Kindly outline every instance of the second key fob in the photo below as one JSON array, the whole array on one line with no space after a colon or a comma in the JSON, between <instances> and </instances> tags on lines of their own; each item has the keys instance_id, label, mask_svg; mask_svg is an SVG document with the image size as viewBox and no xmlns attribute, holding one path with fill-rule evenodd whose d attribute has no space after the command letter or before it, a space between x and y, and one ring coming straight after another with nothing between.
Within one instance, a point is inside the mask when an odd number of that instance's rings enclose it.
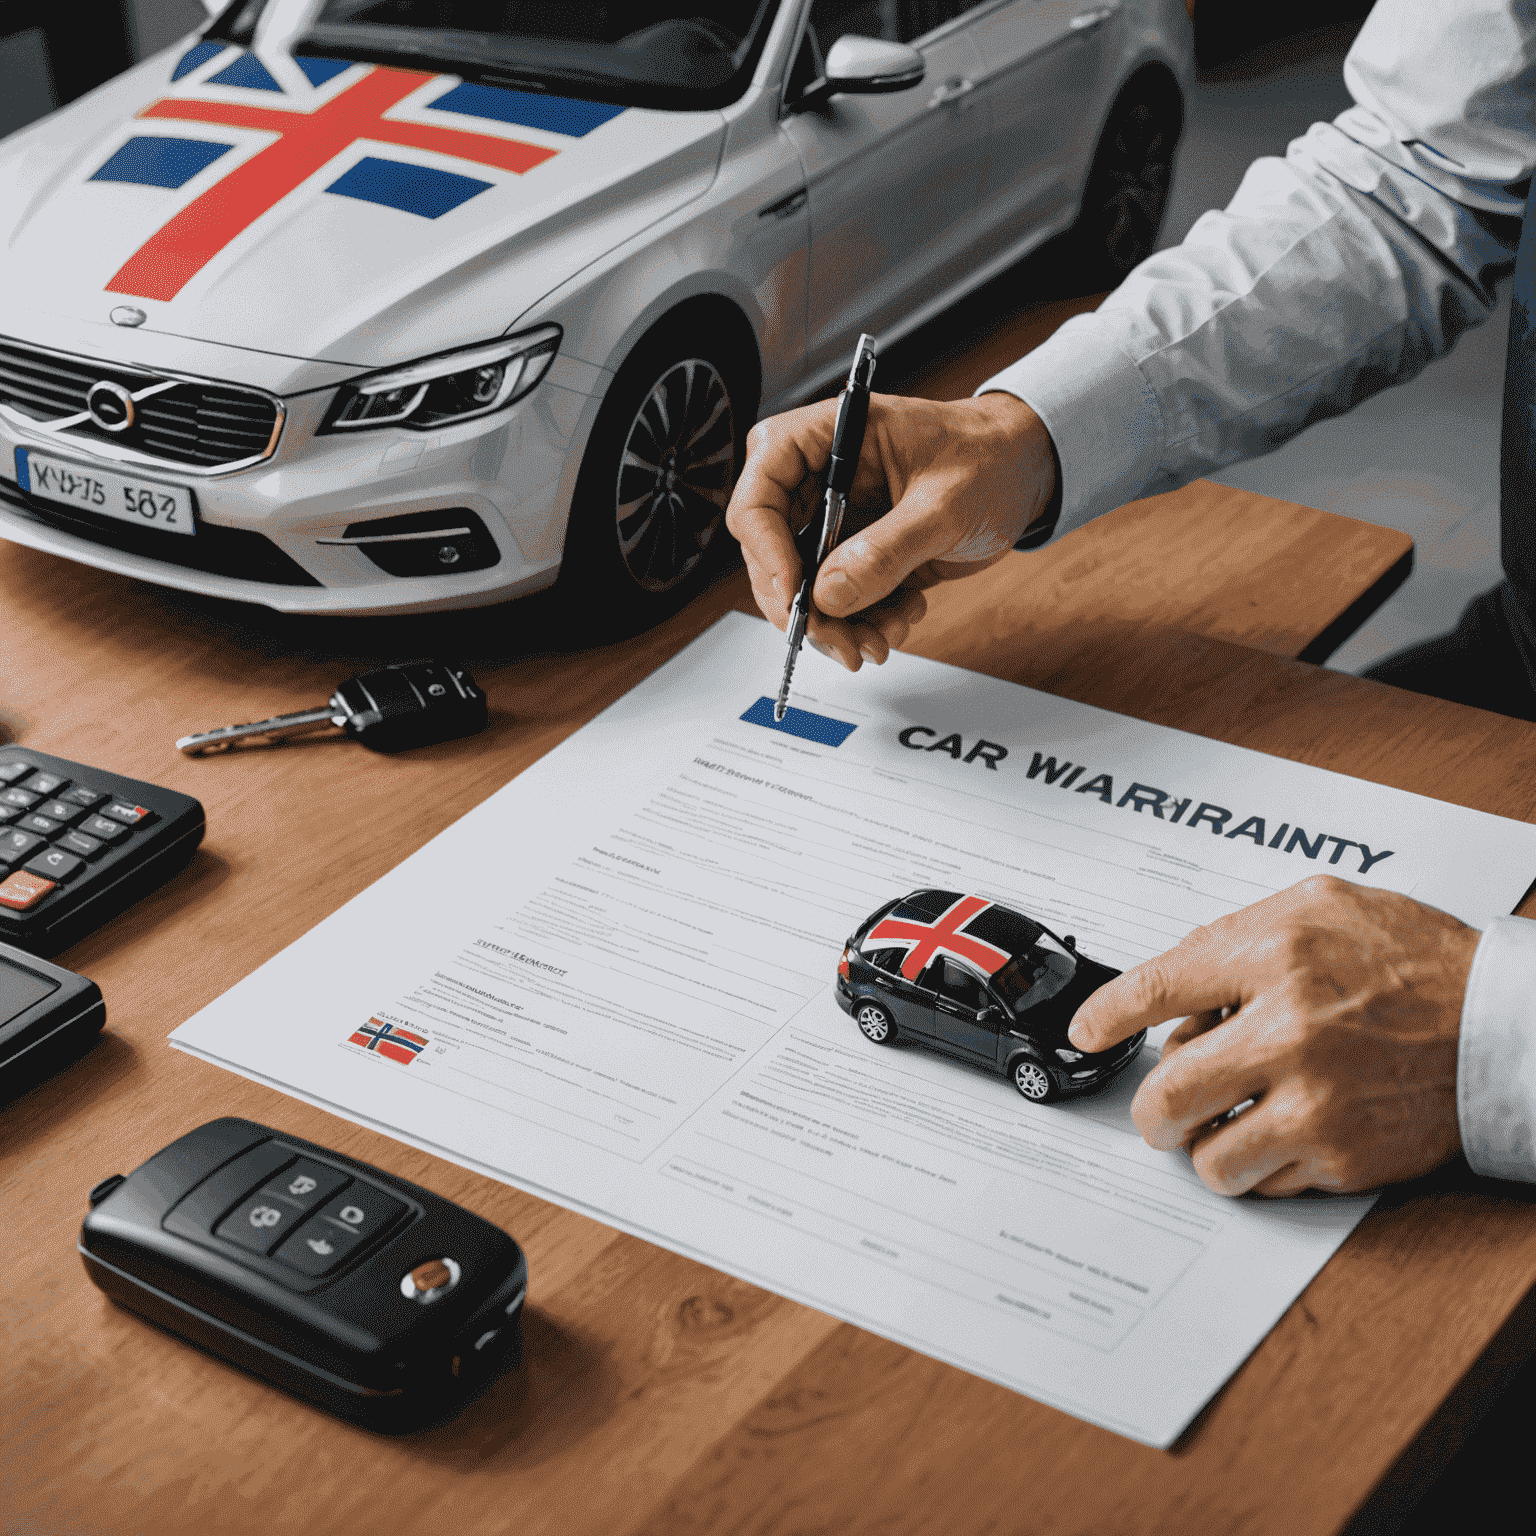
<instances>
[{"instance_id":1,"label":"second key fob","mask_svg":"<svg viewBox=\"0 0 1536 1536\"><path fill-rule=\"evenodd\" d=\"M78 1246L90 1278L113 1300L225 1360L332 1413L377 1430L406 1430L448 1417L485 1383L521 1359L521 1311L527 1288L527 1259L508 1234L444 1198L343 1155L246 1120L215 1120L179 1138L125 1178L117 1175L94 1188Z\"/></svg>"}]
</instances>

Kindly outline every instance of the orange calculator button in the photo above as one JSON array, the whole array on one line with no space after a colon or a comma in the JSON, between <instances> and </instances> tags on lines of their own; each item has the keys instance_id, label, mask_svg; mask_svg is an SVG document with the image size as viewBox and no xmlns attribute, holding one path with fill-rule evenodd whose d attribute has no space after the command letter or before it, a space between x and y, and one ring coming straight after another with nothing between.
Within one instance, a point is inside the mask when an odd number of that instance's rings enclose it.
<instances>
[{"instance_id":1,"label":"orange calculator button","mask_svg":"<svg viewBox=\"0 0 1536 1536\"><path fill-rule=\"evenodd\" d=\"M40 900L55 888L56 882L24 871L15 871L0 884L0 905L17 910L25 910Z\"/></svg>"}]
</instances>

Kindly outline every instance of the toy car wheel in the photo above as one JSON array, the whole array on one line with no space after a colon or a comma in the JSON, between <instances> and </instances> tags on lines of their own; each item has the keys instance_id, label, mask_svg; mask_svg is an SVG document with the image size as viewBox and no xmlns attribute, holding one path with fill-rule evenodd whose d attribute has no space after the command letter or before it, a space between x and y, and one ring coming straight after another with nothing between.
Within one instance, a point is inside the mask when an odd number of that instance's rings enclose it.
<instances>
[{"instance_id":1,"label":"toy car wheel","mask_svg":"<svg viewBox=\"0 0 1536 1536\"><path fill-rule=\"evenodd\" d=\"M1056 1097L1055 1085L1050 1073L1043 1065L1027 1056L1019 1056L1010 1066L1009 1075L1015 1087L1021 1095L1032 1102L1041 1103L1049 1102Z\"/></svg>"},{"instance_id":2,"label":"toy car wheel","mask_svg":"<svg viewBox=\"0 0 1536 1536\"><path fill-rule=\"evenodd\" d=\"M1177 85L1161 70L1148 70L1132 77L1111 109L1088 177L1078 219L1068 237L1076 280L1085 285L1083 291L1112 288L1153 251L1163 219L1171 181L1174 154L1183 126L1183 105Z\"/></svg>"},{"instance_id":3,"label":"toy car wheel","mask_svg":"<svg viewBox=\"0 0 1536 1536\"><path fill-rule=\"evenodd\" d=\"M866 1000L860 1002L854 1014L858 1026L867 1039L878 1044L893 1044L897 1036L894 1021L888 1011L876 1002Z\"/></svg>"},{"instance_id":4,"label":"toy car wheel","mask_svg":"<svg viewBox=\"0 0 1536 1536\"><path fill-rule=\"evenodd\" d=\"M752 373L725 339L705 325L676 325L650 333L616 373L594 426L574 494L560 582L580 623L616 635L634 633L659 621L691 599L705 584L724 546L724 515L741 463L756 401L748 398Z\"/></svg>"}]
</instances>

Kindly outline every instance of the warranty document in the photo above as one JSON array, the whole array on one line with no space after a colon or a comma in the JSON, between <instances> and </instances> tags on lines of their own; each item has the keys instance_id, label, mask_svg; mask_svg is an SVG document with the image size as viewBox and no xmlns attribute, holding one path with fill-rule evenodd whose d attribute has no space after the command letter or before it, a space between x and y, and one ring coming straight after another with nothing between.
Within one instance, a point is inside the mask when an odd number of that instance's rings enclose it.
<instances>
[{"instance_id":1,"label":"warranty document","mask_svg":"<svg viewBox=\"0 0 1536 1536\"><path fill-rule=\"evenodd\" d=\"M1246 1357L1369 1209L1370 1197L1259 1202L1206 1192L1184 1155L1147 1148L1128 1117L1133 1092L1157 1059L1158 1030L1133 1066L1097 1097L1037 1106L1000 1075L915 1044L873 1045L835 1002L836 967L846 938L878 907L920 886L983 896L1035 917L1090 957L1121 969L1166 949L1191 930L1319 871L1413 895L1477 925L1514 907L1536 875L1536 828L1134 720L899 653L853 677L807 649L791 715L777 727L770 708L785 643L766 623L732 613L607 711L173 1034L175 1046L1141 1441L1166 1448Z\"/></svg>"}]
</instances>

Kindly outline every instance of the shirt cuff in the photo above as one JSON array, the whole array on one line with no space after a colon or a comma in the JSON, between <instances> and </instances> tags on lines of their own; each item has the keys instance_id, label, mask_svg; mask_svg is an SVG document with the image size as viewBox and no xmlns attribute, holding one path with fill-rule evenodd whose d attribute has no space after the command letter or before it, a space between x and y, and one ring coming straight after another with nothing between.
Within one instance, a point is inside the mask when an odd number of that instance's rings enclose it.
<instances>
[{"instance_id":1,"label":"shirt cuff","mask_svg":"<svg viewBox=\"0 0 1536 1536\"><path fill-rule=\"evenodd\" d=\"M1050 339L982 384L976 394L997 391L1010 393L1031 407L1044 422L1058 455L1061 508L1056 531L1065 533L1142 494L1157 473L1164 454L1163 418L1155 396L1139 368L1114 341L1104 320L1095 313L1069 319Z\"/></svg>"},{"instance_id":2,"label":"shirt cuff","mask_svg":"<svg viewBox=\"0 0 1536 1536\"><path fill-rule=\"evenodd\" d=\"M1508 915L1489 922L1475 952L1463 1004L1458 1052L1457 1111L1464 1152L1474 1172L1492 1177L1536 1182L1536 922Z\"/></svg>"}]
</instances>

